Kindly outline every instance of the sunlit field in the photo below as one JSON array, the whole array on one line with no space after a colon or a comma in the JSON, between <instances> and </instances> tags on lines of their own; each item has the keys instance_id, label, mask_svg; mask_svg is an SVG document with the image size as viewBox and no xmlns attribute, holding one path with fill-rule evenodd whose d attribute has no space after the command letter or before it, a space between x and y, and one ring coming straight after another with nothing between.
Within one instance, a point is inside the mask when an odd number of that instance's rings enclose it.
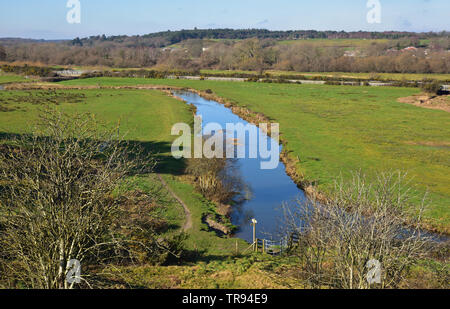
<instances>
[{"instance_id":1,"label":"sunlit field","mask_svg":"<svg viewBox=\"0 0 450 309\"><path fill-rule=\"evenodd\" d=\"M390 170L401 170L408 173L416 187L421 193L430 192L432 207L427 213L427 218L431 226L442 231L448 230L450 219L448 208L450 201L450 193L448 179L450 168L449 154L450 118L449 114L443 111L429 110L396 102L398 98L418 93L418 89L400 88L392 88L271 84L173 80L98 78L72 81L61 83L65 85L93 85L108 86L152 84L189 87L201 90L211 89L217 95L256 112L261 112L274 121L280 123L282 135L287 143L286 148L301 160L296 168L309 180L317 183L320 189L326 192L331 190L333 180L340 175L348 177L351 171L363 170L368 173Z\"/></svg>"}]
</instances>

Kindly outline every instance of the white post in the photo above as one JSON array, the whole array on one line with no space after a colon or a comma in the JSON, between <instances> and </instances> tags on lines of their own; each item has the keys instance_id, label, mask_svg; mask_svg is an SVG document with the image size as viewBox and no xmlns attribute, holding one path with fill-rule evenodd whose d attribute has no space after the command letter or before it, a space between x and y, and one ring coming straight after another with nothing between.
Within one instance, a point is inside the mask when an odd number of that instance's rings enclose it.
<instances>
[{"instance_id":1,"label":"white post","mask_svg":"<svg viewBox=\"0 0 450 309\"><path fill-rule=\"evenodd\" d=\"M256 219L252 219L251 222L253 223L251 223L253 227L253 242L256 246L255 241L256 243L256 227L257 221Z\"/></svg>"}]
</instances>

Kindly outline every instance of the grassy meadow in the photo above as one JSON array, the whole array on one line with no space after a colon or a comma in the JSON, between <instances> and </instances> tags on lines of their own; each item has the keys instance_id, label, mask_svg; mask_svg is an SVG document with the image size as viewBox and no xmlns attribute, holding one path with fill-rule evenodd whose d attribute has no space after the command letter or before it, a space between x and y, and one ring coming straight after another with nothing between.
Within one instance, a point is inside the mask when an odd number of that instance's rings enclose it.
<instances>
[{"instance_id":1,"label":"grassy meadow","mask_svg":"<svg viewBox=\"0 0 450 309\"><path fill-rule=\"evenodd\" d=\"M98 119L115 127L119 121L122 132L128 140L137 141L155 152L160 164L157 169L171 189L189 206L193 227L187 231L188 237L185 246L191 253L185 265L169 266L115 267L107 272L107 278L119 282L127 287L164 288L195 287L199 288L240 287L252 288L250 282L257 281L259 286L267 288L283 287L264 275L260 269L261 265L253 266L255 260L232 258L236 253L236 248L240 253L249 247L244 240L218 237L202 221L204 214L214 207L212 203L196 192L193 186L179 175L184 165L182 161L176 161L170 157L170 145L175 137L170 135L172 124L179 122L192 123L192 112L187 105L158 91L139 90L66 90L50 91L39 90L35 91L0 91L0 143L6 142L10 133L17 134L30 132L36 124L44 102L56 104L60 110L69 113L78 113L89 112L95 114ZM166 234L178 233L186 220L182 206L173 198L167 189L163 187L155 174L134 177L124 183L130 191L138 190L144 192L159 192L160 198L159 202L164 204L160 214L165 218L170 227Z\"/></svg>"},{"instance_id":2,"label":"grassy meadow","mask_svg":"<svg viewBox=\"0 0 450 309\"><path fill-rule=\"evenodd\" d=\"M69 112L88 112L98 115L99 119L113 125L120 123L121 129L128 139L139 141L170 142L170 133L173 123L191 121L191 113L188 107L158 91L114 90L65 90L51 91L40 90L36 91L2 91L0 104L14 110L10 112L0 114L0 131L5 132L23 132L29 129L29 123L37 120L38 113L42 108L44 102L57 104L62 111Z\"/></svg>"},{"instance_id":3,"label":"grassy meadow","mask_svg":"<svg viewBox=\"0 0 450 309\"><path fill-rule=\"evenodd\" d=\"M270 70L266 70L265 73L268 73L275 77L282 77L303 76L308 78L321 77L343 78L346 79L350 78L353 79L364 79L387 80L400 81L404 80L413 81L420 81L424 79L433 79L441 81L450 81L450 74L437 74L433 73L427 74L401 73L362 73L340 72L302 72L288 71ZM259 75L260 73L256 71L225 70L201 70L201 74L219 74L225 76L232 76L235 74Z\"/></svg>"},{"instance_id":4,"label":"grassy meadow","mask_svg":"<svg viewBox=\"0 0 450 309\"><path fill-rule=\"evenodd\" d=\"M5 84L16 82L26 82L31 80L25 78L25 77L18 75L4 74L0 73L0 85Z\"/></svg>"},{"instance_id":5,"label":"grassy meadow","mask_svg":"<svg viewBox=\"0 0 450 309\"><path fill-rule=\"evenodd\" d=\"M309 180L316 182L321 190L327 192L332 188L332 180L341 175L348 178L350 171L362 170L369 174L379 171L392 170L406 171L420 194L429 191L432 204L426 215L431 226L441 231L449 231L450 223L450 187L449 183L450 163L449 149L450 137L450 115L444 111L430 110L396 102L397 98L418 94L419 89L382 87L384 88L368 87L306 85L242 83L207 81L100 78L72 81L61 83L68 85L98 85L107 86L153 84L189 87L201 90L211 89L216 94L250 110L263 113L275 122L279 122L283 138L287 141L287 149L300 159L297 169Z\"/></svg>"},{"instance_id":6,"label":"grassy meadow","mask_svg":"<svg viewBox=\"0 0 450 309\"><path fill-rule=\"evenodd\" d=\"M160 91L146 90L61 90L54 91L39 90L35 91L0 91L0 142L9 133L25 133L30 132L37 121L44 102L56 104L60 110L69 113L82 113L87 112L95 114L97 119L113 127L120 123L120 132L126 139L138 142L155 153L160 163L157 168L171 188L189 205L193 222L193 228L189 231L190 237L187 241L189 249L198 251L207 254L223 255L235 252L236 240L218 238L214 232L208 232L202 221L203 214L211 207L211 202L206 201L200 194L194 193L194 187L186 182L181 181L177 176L181 173L184 166L184 162L172 159L170 151L171 144L175 137L170 135L173 124L180 122L193 123L192 112L188 105L169 97ZM173 232L182 227L185 218L183 210L177 202L165 191L165 202L169 203L164 216L173 227ZM159 185L159 181L153 174L145 177L140 177L133 182L130 190L138 189L147 192ZM247 245L244 241L238 240L241 250Z\"/></svg>"},{"instance_id":7,"label":"grassy meadow","mask_svg":"<svg viewBox=\"0 0 450 309\"><path fill-rule=\"evenodd\" d=\"M302 161L297 167L307 179L316 181L322 190L330 190L333 178L341 174L348 176L350 170L362 169L369 172L386 169L406 169L414 178L413 182L423 192L428 188L433 199L433 208L426 214L433 226L445 231L450 224L448 207L450 200L449 178L450 166L448 153L450 138L449 113L397 103L395 99L417 93L418 89L247 83L119 78L96 78L63 82L59 85L79 85L110 86L152 84L189 87L201 90L212 89L214 93L250 110L261 112L280 124L283 137L287 142L287 148ZM298 262L295 258L279 257L248 253L241 255L248 245L244 240L218 237L202 221L203 215L213 207L212 203L194 191L194 187L179 174L184 163L170 158L170 145L174 138L169 132L173 124L179 122L192 123L192 112L187 105L157 90L107 89L73 90L60 89L55 91L40 90L26 91L0 91L0 141L8 133L25 133L30 131L44 102L56 105L65 112L90 112L115 127L120 121L121 132L128 139L142 143L154 150L161 161L159 171L168 185L189 206L193 226L188 232L186 246L191 255L179 265L163 266L140 265L105 269L103 277L123 287L146 288L307 288L304 281L296 276ZM165 188L161 188L163 202L166 206L163 212L171 227L168 233L178 232L186 219L183 210ZM418 287L439 287L438 278L428 260L414 269L408 284ZM150 191L161 185L155 174L137 177L131 184L130 190ZM422 281L423 276L431 280Z\"/></svg>"},{"instance_id":8,"label":"grassy meadow","mask_svg":"<svg viewBox=\"0 0 450 309\"><path fill-rule=\"evenodd\" d=\"M300 72L278 71L274 70L272 71L266 71L275 76L279 76L300 75L310 77L315 77L319 76L324 77L342 78L363 79L387 80L400 81L404 80L413 81L420 81L424 79L433 79L441 81L450 81L450 75L446 74L436 74L432 73L428 74L401 73L360 73L338 72L322 72L318 73L306 72Z\"/></svg>"},{"instance_id":9,"label":"grassy meadow","mask_svg":"<svg viewBox=\"0 0 450 309\"><path fill-rule=\"evenodd\" d=\"M450 81L450 75L446 74L428 73L429 74L413 73L364 73L342 72L299 72L291 71L269 70L263 71L275 77L281 77L304 76L308 78L320 77L324 78L327 77L349 79L377 80L400 81L404 80L411 81L421 81L425 79L433 79L446 82ZM256 76L261 73L258 71L231 70L205 69L200 70L200 74L207 74L233 77L237 74L253 75ZM140 70L143 68L114 68L102 66L74 66L72 69L89 71L92 70L97 70L101 71L106 70L122 71L131 70ZM154 67L146 70L159 70L162 68Z\"/></svg>"}]
</instances>

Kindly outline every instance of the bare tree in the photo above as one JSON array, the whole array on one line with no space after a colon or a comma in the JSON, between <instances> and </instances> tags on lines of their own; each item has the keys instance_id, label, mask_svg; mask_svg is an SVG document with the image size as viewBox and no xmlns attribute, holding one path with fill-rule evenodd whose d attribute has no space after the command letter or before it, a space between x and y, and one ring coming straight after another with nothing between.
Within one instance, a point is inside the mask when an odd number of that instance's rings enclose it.
<instances>
[{"instance_id":1,"label":"bare tree","mask_svg":"<svg viewBox=\"0 0 450 309\"><path fill-rule=\"evenodd\" d=\"M298 207L285 207L287 230L287 235L298 234L300 241L291 245L291 252L301 257L303 274L313 287L319 288L325 285L343 289L393 288L397 287L417 259L426 252L427 237L422 233L420 228L425 207L425 198L417 207L413 200L417 198L406 181L406 175L399 173L380 173L374 182L370 183L364 175L355 174L350 182L346 183L342 181L336 182L334 193L326 204L313 202L299 203ZM378 284L368 279L371 260L380 262L381 280Z\"/></svg>"},{"instance_id":2,"label":"bare tree","mask_svg":"<svg viewBox=\"0 0 450 309\"><path fill-rule=\"evenodd\" d=\"M262 75L264 69L269 68L272 64L276 62L276 52L272 48L268 42L266 47L264 46L264 42L257 39L249 39L243 41L236 44L234 48L234 55L236 66L241 69L252 70L257 70Z\"/></svg>"},{"instance_id":3,"label":"bare tree","mask_svg":"<svg viewBox=\"0 0 450 309\"><path fill-rule=\"evenodd\" d=\"M195 178L195 181L198 191L208 198L219 203L229 204L233 200L236 202L240 202L248 198L251 193L249 188L243 181L236 165L236 161L231 159L219 158L202 158L198 159L194 158L188 160L187 172Z\"/></svg>"},{"instance_id":4,"label":"bare tree","mask_svg":"<svg viewBox=\"0 0 450 309\"><path fill-rule=\"evenodd\" d=\"M5 50L3 46L1 44L0 46L0 61L2 61L6 59L7 55Z\"/></svg>"},{"instance_id":5,"label":"bare tree","mask_svg":"<svg viewBox=\"0 0 450 309\"><path fill-rule=\"evenodd\" d=\"M0 268L9 274L15 281L32 288L70 288L74 286L65 279L70 270L69 260L79 260L84 267L119 257L127 249L124 240L115 233L114 226L121 213L119 196L116 191L120 182L130 174L151 171L155 162L149 157L140 156L140 150L120 140L116 128L110 129L102 125L91 115L67 115L54 111L48 111L41 119L41 125L32 134L19 136L3 146L0 153Z\"/></svg>"}]
</instances>

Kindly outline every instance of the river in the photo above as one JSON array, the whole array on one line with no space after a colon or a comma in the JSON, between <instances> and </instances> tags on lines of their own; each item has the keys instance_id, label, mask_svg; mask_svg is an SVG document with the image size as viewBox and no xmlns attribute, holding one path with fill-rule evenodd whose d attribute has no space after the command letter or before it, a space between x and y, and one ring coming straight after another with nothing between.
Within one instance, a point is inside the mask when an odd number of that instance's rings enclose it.
<instances>
[{"instance_id":1,"label":"river","mask_svg":"<svg viewBox=\"0 0 450 309\"><path fill-rule=\"evenodd\" d=\"M247 156L243 159L237 159L233 167L237 168L242 180L251 188L251 194L248 199L233 208L231 216L232 223L239 227L235 235L251 243L253 239L253 229L250 223L253 218L257 220L256 231L256 238L279 239L280 226L283 217L282 204L293 205L295 201L303 202L307 199L304 192L297 186L287 174L283 163L279 162L278 167L274 169L261 170L261 162L268 161L261 158L258 153L257 158L251 159ZM197 115L202 117L203 127L209 123L219 123L224 129L227 123L249 125L255 128L259 136L268 141L273 140L257 127L249 123L233 113L230 109L217 102L205 99L195 93L187 91L173 91L174 95L197 107ZM448 236L422 231L422 235L436 242L449 242ZM247 155L251 140L247 138L244 146ZM277 152L281 153L281 144ZM407 228L404 232L409 233Z\"/></svg>"},{"instance_id":2,"label":"river","mask_svg":"<svg viewBox=\"0 0 450 309\"><path fill-rule=\"evenodd\" d=\"M249 222L253 218L257 219L256 232L256 238L276 238L280 228L282 213L281 207L284 202L291 202L295 200L306 200L305 195L286 173L284 164L281 161L275 169L261 169L260 163L268 161L261 158L258 151L257 159L250 159L248 155L243 159L236 159L236 166L244 183L249 185L251 193L248 199L233 208L231 216L232 223L240 228L234 235L251 243L253 236L253 229ZM237 116L228 108L221 104L211 100L207 100L192 92L178 91L173 93L188 103L196 106L197 110L197 115L202 115L203 126L209 123L219 123L224 129L227 123L237 124L241 122L244 126L248 124L256 128L259 135L268 142L273 140L260 129ZM250 145L248 137L245 143L246 154ZM280 145L278 152L282 151ZM242 141L237 141L243 145Z\"/></svg>"}]
</instances>

